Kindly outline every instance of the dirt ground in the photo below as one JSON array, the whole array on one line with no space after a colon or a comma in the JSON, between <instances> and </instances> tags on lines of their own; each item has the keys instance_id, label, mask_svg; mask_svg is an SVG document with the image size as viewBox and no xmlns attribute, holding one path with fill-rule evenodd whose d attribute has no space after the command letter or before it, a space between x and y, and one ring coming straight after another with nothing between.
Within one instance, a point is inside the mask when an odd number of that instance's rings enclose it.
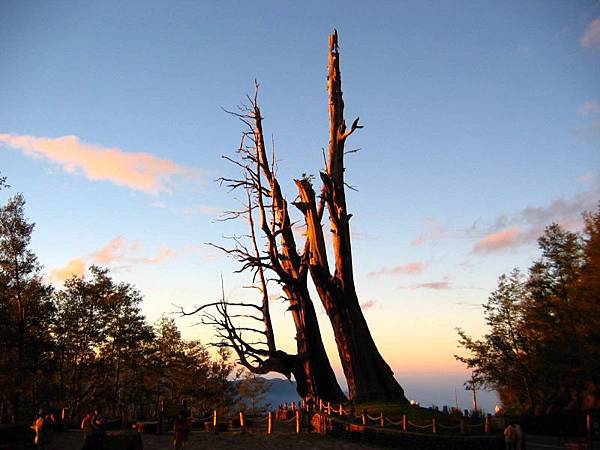
<instances>
[{"instance_id":1,"label":"dirt ground","mask_svg":"<svg viewBox=\"0 0 600 450\"><path fill-rule=\"evenodd\" d=\"M302 450L306 449L325 450L381 450L381 447L371 446L349 442L320 435L303 433L299 435L287 432L276 433L269 435L263 432L251 431L243 435L238 432L225 432L217 435L210 433L195 431L190 435L190 439L187 449L192 450L210 449L215 450L247 449L254 450ZM77 431L72 431L61 433L56 433L51 446L48 450L81 450L83 440L82 433ZM142 434L143 450L172 450L172 435L164 435Z\"/></svg>"}]
</instances>

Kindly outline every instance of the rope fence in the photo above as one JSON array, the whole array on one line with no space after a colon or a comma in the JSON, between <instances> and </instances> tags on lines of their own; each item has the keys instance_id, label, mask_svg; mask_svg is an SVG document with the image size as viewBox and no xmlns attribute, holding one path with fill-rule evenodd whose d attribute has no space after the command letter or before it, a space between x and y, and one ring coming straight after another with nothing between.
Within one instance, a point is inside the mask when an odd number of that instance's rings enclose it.
<instances>
[{"instance_id":1,"label":"rope fence","mask_svg":"<svg viewBox=\"0 0 600 450\"><path fill-rule=\"evenodd\" d=\"M364 410L360 414L356 414L353 408L345 409L340 403L337 407L330 404L325 405L322 401L318 401L318 412L326 416L338 416L340 419L346 417L351 422L358 422L364 426L373 425L383 428L387 426L396 427L400 427L403 432L409 432L411 429L420 432L427 430L435 434L441 432L452 433L459 432L466 435L470 430L483 429L485 434L489 434L491 430L491 426L489 417L484 417L484 422L475 424L470 423L465 419L460 418L460 423L450 424L439 423L439 418L433 418L430 422L420 423L408 420L407 416L403 415L399 421L385 416L383 412L378 415L373 415Z\"/></svg>"},{"instance_id":2,"label":"rope fence","mask_svg":"<svg viewBox=\"0 0 600 450\"><path fill-rule=\"evenodd\" d=\"M438 430L443 430L451 432L460 430L461 434L466 434L466 430L483 429L487 435L490 429L486 422L475 424L467 423L463 419L459 424L451 425L440 423L434 418L428 423L420 423L409 420L405 414L400 420L395 420L389 417L385 417L383 412L376 416L369 414L365 411L361 415L348 414L349 422L345 420L339 420L345 416L339 415L339 411L350 413L342 408L338 409L324 407L322 411L313 411L323 418L335 418L335 421L346 424L354 422L358 420L362 425L373 425L380 428L385 428L386 426L399 427L404 432L410 432L411 429L416 431L431 430L432 433L438 433ZM275 424L285 424L296 422L296 430L299 434L302 428L311 426L306 421L307 413L303 410L296 410L294 415L286 419L276 418L275 414L271 412L264 416L260 417L251 417L254 423L267 423L267 434L272 434ZM213 427L218 428L219 418L217 413L198 420L201 421L213 418ZM245 432L246 429L244 412L240 412L240 427L235 427ZM231 419L222 419L226 421L231 421Z\"/></svg>"},{"instance_id":3,"label":"rope fence","mask_svg":"<svg viewBox=\"0 0 600 450\"><path fill-rule=\"evenodd\" d=\"M327 433L340 429L345 429L351 432L361 432L367 429L375 431L380 430L385 434L387 429L392 433L403 433L421 436L425 434L441 434L447 436L470 435L475 438L481 438L491 435L492 425L491 416L484 416L483 421L478 423L474 423L465 418L460 418L459 423L454 422L439 423L440 417L435 416L428 420L416 419L410 420L406 414L398 419L386 417L383 411L376 415L372 415L364 408L360 414L356 415L354 408L347 410L341 405L334 406L320 402L317 409L302 407L288 409L280 406L275 414L273 410L262 416L251 416L249 421L243 411L238 412L239 417L222 417L217 409L212 414L199 418L194 418L193 422L204 422L207 431L217 434L221 430L226 430L245 433L249 423L265 430L268 435L273 434L276 427L294 423L295 433L315 431L321 433ZM592 435L592 419L589 413L586 418L588 437ZM334 428L333 423L339 424Z\"/></svg>"}]
</instances>

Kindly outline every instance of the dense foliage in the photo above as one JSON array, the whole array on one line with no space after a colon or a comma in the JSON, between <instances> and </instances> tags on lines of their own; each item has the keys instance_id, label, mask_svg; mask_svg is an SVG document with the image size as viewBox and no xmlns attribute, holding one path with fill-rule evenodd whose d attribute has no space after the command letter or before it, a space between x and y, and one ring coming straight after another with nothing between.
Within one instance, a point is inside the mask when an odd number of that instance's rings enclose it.
<instances>
[{"instance_id":1,"label":"dense foliage","mask_svg":"<svg viewBox=\"0 0 600 450\"><path fill-rule=\"evenodd\" d=\"M65 409L75 418L91 406L100 406L113 418L132 419L144 415L156 414L160 408L170 413L184 404L202 411L235 403L236 395L228 378L233 368L226 351L213 358L200 342L184 340L173 319L163 317L154 325L148 323L139 308L144 297L131 284L114 282L107 269L91 266L87 278L73 277L66 281L61 289L55 289L45 281L37 257L29 247L34 225L25 218L23 195L17 194L0 207L0 417L3 422L29 420L37 407ZM5 187L4 179L0 178L0 188Z\"/></svg>"},{"instance_id":2,"label":"dense foliage","mask_svg":"<svg viewBox=\"0 0 600 450\"><path fill-rule=\"evenodd\" d=\"M484 315L489 331L481 340L474 339L459 329L460 344L469 355L456 357L474 371L475 379L499 393L501 400L508 412L520 414L526 413L545 414L566 410L584 410L600 407L600 209L594 214L584 213L585 226L582 234L570 232L555 224L548 226L538 241L542 256L530 267L527 277L516 269L511 273L500 277L497 288L490 296L484 307Z\"/></svg>"}]
</instances>

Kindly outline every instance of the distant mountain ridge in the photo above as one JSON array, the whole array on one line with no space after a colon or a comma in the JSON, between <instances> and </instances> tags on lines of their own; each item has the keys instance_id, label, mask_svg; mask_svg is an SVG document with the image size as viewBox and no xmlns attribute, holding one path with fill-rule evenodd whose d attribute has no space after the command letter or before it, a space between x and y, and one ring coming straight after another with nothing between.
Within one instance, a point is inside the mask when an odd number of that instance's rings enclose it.
<instances>
[{"instance_id":1,"label":"distant mountain ridge","mask_svg":"<svg viewBox=\"0 0 600 450\"><path fill-rule=\"evenodd\" d=\"M276 378L268 379L264 378L271 386L269 393L267 395L267 402L271 404L271 408L274 409L280 404L300 401L301 399L297 392L295 382L291 382L286 379Z\"/></svg>"}]
</instances>

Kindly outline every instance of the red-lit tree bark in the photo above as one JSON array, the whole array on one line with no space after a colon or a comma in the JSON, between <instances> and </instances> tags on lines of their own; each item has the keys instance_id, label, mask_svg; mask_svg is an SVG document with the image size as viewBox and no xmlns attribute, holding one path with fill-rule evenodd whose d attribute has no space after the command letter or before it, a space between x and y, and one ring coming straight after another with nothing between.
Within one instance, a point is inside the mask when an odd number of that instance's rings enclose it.
<instances>
[{"instance_id":1,"label":"red-lit tree bark","mask_svg":"<svg viewBox=\"0 0 600 450\"><path fill-rule=\"evenodd\" d=\"M249 247L238 240L235 248L229 249L217 246L237 259L242 265L242 270L251 269L262 297L262 306L228 302L224 298L221 302L203 306L191 313L197 313L209 306L217 306L217 315L204 314L202 321L217 328L222 345L233 349L239 357L240 363L255 373L279 372L289 377L292 372L298 384L299 395L331 401L345 401L346 397L339 386L323 345L316 313L307 286L308 267L298 252L288 211L288 207L273 169L274 162L267 157L260 110L256 94L249 107L242 109L240 113L233 113L247 125L248 129L244 134L238 151L239 159L226 158L241 168L244 175L242 179L220 179L232 189L242 188L246 190L248 202L244 211L231 213L232 218L247 217L250 230ZM267 271L273 274L280 285L289 304L296 332L297 355L290 355L277 350L270 317L267 287ZM249 329L233 322L236 317L251 318L246 314L230 314L231 308L252 308L260 312L265 330ZM250 344L240 331L251 332L262 336L261 346ZM259 215L259 223L255 226L254 213ZM259 248L259 241L265 244L264 249Z\"/></svg>"},{"instance_id":2,"label":"red-lit tree bark","mask_svg":"<svg viewBox=\"0 0 600 450\"><path fill-rule=\"evenodd\" d=\"M307 227L308 258L311 275L332 325L340 358L348 384L350 398L354 400L391 399L406 401L403 390L394 377L392 371L379 352L360 307L353 278L351 239L349 221L352 215L347 212L345 193L344 166L345 142L350 135L361 127L356 119L348 130L344 120L344 106L341 84L337 32L333 32L329 39L328 89L330 129L328 158L326 170L320 174L322 181L321 202L325 203L329 214L335 262L335 274L330 273L321 221L321 204L318 208L310 181L306 178L296 181L301 200L295 204L304 213Z\"/></svg>"},{"instance_id":3,"label":"red-lit tree bark","mask_svg":"<svg viewBox=\"0 0 600 450\"><path fill-rule=\"evenodd\" d=\"M249 202L245 214L235 213L233 217L248 216L253 250L238 244L234 249L222 249L234 256L243 264L242 270L252 269L259 280L264 305L260 309L265 326L266 350L256 348L245 340L240 332L245 328L236 326L228 309L232 304L223 300L218 306L219 317L209 316L205 320L219 328L224 342L238 353L241 363L256 373L273 370L283 373L294 373L304 394L331 400L341 400L345 397L338 385L324 349L313 304L307 288L307 274L311 276L332 325L340 358L348 384L350 399L360 401L378 399L406 401L403 390L377 348L359 304L353 277L351 238L345 194L344 167L345 140L360 127L357 118L348 130L345 123L337 35L335 31L329 41L328 89L330 126L329 147L326 170L320 174L323 183L319 203L308 177L296 181L300 200L294 203L304 214L307 230L307 237L302 254L298 252L286 201L274 171L274 161L269 162L265 148L261 114L255 96L250 106L235 114L250 128L243 136L239 152L241 161L227 158L243 170L244 179L221 179L231 188L247 189ZM264 271L272 272L287 297L296 329L297 355L289 355L276 350L268 310L267 282ZM330 272L321 221L325 207L328 211L332 235L335 273ZM258 248L253 218L253 210L260 215L260 230L266 243L266 251ZM255 365L249 361L248 355L254 359Z\"/></svg>"}]
</instances>

